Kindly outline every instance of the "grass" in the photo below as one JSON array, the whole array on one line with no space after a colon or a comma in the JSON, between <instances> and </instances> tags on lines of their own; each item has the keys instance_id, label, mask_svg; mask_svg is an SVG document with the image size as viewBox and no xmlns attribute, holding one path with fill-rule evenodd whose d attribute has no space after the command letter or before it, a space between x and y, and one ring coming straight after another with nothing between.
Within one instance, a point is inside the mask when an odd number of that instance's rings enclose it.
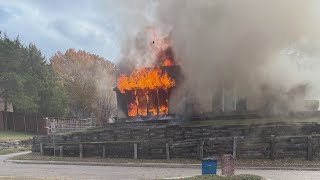
<instances>
[{"instance_id":1,"label":"grass","mask_svg":"<svg viewBox=\"0 0 320 180\"><path fill-rule=\"evenodd\" d=\"M0 150L0 155L2 155L14 153L22 152L26 151L30 151L32 149L25 147L27 148L20 148L6 149Z\"/></svg>"},{"instance_id":2,"label":"grass","mask_svg":"<svg viewBox=\"0 0 320 180\"><path fill-rule=\"evenodd\" d=\"M240 174L242 175L226 176L210 175L198 176L185 178L181 178L181 180L264 180L264 178L260 176L254 175L244 174Z\"/></svg>"},{"instance_id":3,"label":"grass","mask_svg":"<svg viewBox=\"0 0 320 180\"><path fill-rule=\"evenodd\" d=\"M236 160L236 166L255 167L314 167L318 168L320 165L320 161L319 159L310 161L303 158L284 158L280 159L273 160L269 159L240 159Z\"/></svg>"},{"instance_id":4,"label":"grass","mask_svg":"<svg viewBox=\"0 0 320 180\"><path fill-rule=\"evenodd\" d=\"M0 175L0 180L58 180L60 179L55 179L41 178L35 178L21 177L15 177L7 176L3 176L1 177Z\"/></svg>"},{"instance_id":5,"label":"grass","mask_svg":"<svg viewBox=\"0 0 320 180\"><path fill-rule=\"evenodd\" d=\"M0 142L15 140L27 140L33 137L34 134L30 133L21 132L5 131L0 131Z\"/></svg>"},{"instance_id":6,"label":"grass","mask_svg":"<svg viewBox=\"0 0 320 180\"><path fill-rule=\"evenodd\" d=\"M165 163L172 163L193 164L200 164L200 160L192 159L172 159L168 160L164 159L139 159L119 158L112 158L92 157L83 157L85 158L81 159L78 157L61 157L58 155L54 157L55 156L42 156L38 153L30 153L26 154L20 155L10 158L12 160L28 160L49 161L68 161L89 162L95 162L116 163Z\"/></svg>"},{"instance_id":7,"label":"grass","mask_svg":"<svg viewBox=\"0 0 320 180\"><path fill-rule=\"evenodd\" d=\"M164 159L141 159L117 158L112 158L92 157L84 157L82 160L78 157L71 157L49 156L42 156L38 153L30 153L26 154L20 155L10 158L12 160L26 160L49 161L62 161L85 162L89 162L112 163L167 163L190 164L201 164L201 161L196 159L172 159L168 160ZM309 160L294 158L296 159L285 158L287 159L279 159L275 160L265 159L237 159L235 162L236 167L320 167L320 160L307 161ZM218 158L218 164L220 167L220 161Z\"/></svg>"}]
</instances>

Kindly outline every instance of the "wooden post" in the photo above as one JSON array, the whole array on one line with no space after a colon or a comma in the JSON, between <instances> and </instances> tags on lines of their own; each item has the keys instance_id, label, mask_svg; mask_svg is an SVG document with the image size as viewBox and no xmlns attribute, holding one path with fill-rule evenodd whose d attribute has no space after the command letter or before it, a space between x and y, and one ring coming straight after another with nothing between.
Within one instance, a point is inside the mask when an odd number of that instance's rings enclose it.
<instances>
[{"instance_id":1,"label":"wooden post","mask_svg":"<svg viewBox=\"0 0 320 180\"><path fill-rule=\"evenodd\" d=\"M54 142L53 145L54 156L56 156L56 147Z\"/></svg>"},{"instance_id":2,"label":"wooden post","mask_svg":"<svg viewBox=\"0 0 320 180\"><path fill-rule=\"evenodd\" d=\"M63 146L61 146L59 147L60 151L60 157L63 157Z\"/></svg>"},{"instance_id":3,"label":"wooden post","mask_svg":"<svg viewBox=\"0 0 320 180\"><path fill-rule=\"evenodd\" d=\"M106 150L105 145L103 145L102 156L104 159L106 156Z\"/></svg>"},{"instance_id":4,"label":"wooden post","mask_svg":"<svg viewBox=\"0 0 320 180\"><path fill-rule=\"evenodd\" d=\"M83 157L83 144L79 144L79 154L81 160Z\"/></svg>"},{"instance_id":5,"label":"wooden post","mask_svg":"<svg viewBox=\"0 0 320 180\"><path fill-rule=\"evenodd\" d=\"M43 146L42 142L41 144L40 142L40 155L44 155Z\"/></svg>"},{"instance_id":6,"label":"wooden post","mask_svg":"<svg viewBox=\"0 0 320 180\"><path fill-rule=\"evenodd\" d=\"M134 143L134 159L137 159L138 155L137 157L137 143Z\"/></svg>"},{"instance_id":7,"label":"wooden post","mask_svg":"<svg viewBox=\"0 0 320 180\"><path fill-rule=\"evenodd\" d=\"M233 159L236 159L237 154L237 150L238 138L236 135L233 139Z\"/></svg>"},{"instance_id":8,"label":"wooden post","mask_svg":"<svg viewBox=\"0 0 320 180\"><path fill-rule=\"evenodd\" d=\"M202 160L203 158L203 150L204 142L200 142L199 149L199 159Z\"/></svg>"},{"instance_id":9,"label":"wooden post","mask_svg":"<svg viewBox=\"0 0 320 180\"><path fill-rule=\"evenodd\" d=\"M136 110L136 116L139 116L139 106L138 108L139 100L139 96L137 96L137 90L135 90L135 96Z\"/></svg>"},{"instance_id":10,"label":"wooden post","mask_svg":"<svg viewBox=\"0 0 320 180\"><path fill-rule=\"evenodd\" d=\"M55 157L56 154L56 150L55 147L56 149L55 142L55 136L53 132L52 137L53 145L53 149L54 153L53 151Z\"/></svg>"},{"instance_id":11,"label":"wooden post","mask_svg":"<svg viewBox=\"0 0 320 180\"><path fill-rule=\"evenodd\" d=\"M159 108L160 110L159 96L159 89L157 89L156 93L157 91L157 113L158 117L160 115L160 111Z\"/></svg>"},{"instance_id":12,"label":"wooden post","mask_svg":"<svg viewBox=\"0 0 320 180\"><path fill-rule=\"evenodd\" d=\"M146 103L147 117L149 114L149 98L148 93L145 93L146 97Z\"/></svg>"},{"instance_id":13,"label":"wooden post","mask_svg":"<svg viewBox=\"0 0 320 180\"><path fill-rule=\"evenodd\" d=\"M166 157L168 161L170 158L169 145L169 143L166 143Z\"/></svg>"},{"instance_id":14,"label":"wooden post","mask_svg":"<svg viewBox=\"0 0 320 180\"><path fill-rule=\"evenodd\" d=\"M273 160L277 158L277 152L276 139L275 135L271 135L270 148L270 158Z\"/></svg>"},{"instance_id":15,"label":"wooden post","mask_svg":"<svg viewBox=\"0 0 320 180\"><path fill-rule=\"evenodd\" d=\"M312 136L308 136L307 141L307 160L311 161L312 159L313 161L313 149Z\"/></svg>"}]
</instances>

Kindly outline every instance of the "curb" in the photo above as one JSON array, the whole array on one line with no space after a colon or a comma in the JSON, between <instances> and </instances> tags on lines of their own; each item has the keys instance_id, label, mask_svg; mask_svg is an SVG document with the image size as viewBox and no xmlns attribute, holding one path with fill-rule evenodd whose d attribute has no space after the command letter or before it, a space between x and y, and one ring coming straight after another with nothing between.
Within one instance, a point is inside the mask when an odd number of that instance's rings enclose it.
<instances>
[{"instance_id":1,"label":"curb","mask_svg":"<svg viewBox=\"0 0 320 180\"><path fill-rule=\"evenodd\" d=\"M24 160L5 160L3 161L8 163L23 164L34 164L55 165L68 165L89 166L109 166L130 167L147 167L168 168L195 168L199 169L201 168L201 164L188 164L166 163L116 163L94 162L82 162L74 161L76 162L64 161L46 161ZM275 167L258 167L237 165L235 169L257 170L285 170L316 171L320 171L319 167L298 166L294 166L282 167L281 166ZM222 167L218 166L218 170Z\"/></svg>"}]
</instances>

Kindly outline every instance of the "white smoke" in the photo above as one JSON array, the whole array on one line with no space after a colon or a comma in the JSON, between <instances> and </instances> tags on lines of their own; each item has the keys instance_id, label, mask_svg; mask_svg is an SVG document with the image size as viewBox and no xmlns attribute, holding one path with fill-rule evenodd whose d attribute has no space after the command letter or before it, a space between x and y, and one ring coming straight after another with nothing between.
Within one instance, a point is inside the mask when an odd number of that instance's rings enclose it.
<instances>
[{"instance_id":1,"label":"white smoke","mask_svg":"<svg viewBox=\"0 0 320 180\"><path fill-rule=\"evenodd\" d=\"M238 96L245 97L256 107L263 107L269 99L279 100L279 106L291 106L290 93L295 92L299 98L306 95L310 98L315 97L319 98L319 79L317 73L320 68L318 60L319 54L319 27L318 23L319 17L319 3L315 0L306 1L298 0L244 0L240 1L230 0L204 0L196 1L192 0L176 1L163 0L159 1L139 1L133 8L141 10L141 16L123 20L124 24L132 26L140 31L132 34L123 40L122 56L119 60L120 66L130 68L138 66L149 66L151 57L148 46L152 39L146 32L146 27L153 27L164 36L168 35L171 37L176 56L182 67L186 77L185 83L181 88L187 89L195 101L207 108L211 101L211 97L223 87L227 90L236 89ZM292 89L303 86L306 88L298 88L301 92ZM129 26L128 31L132 32ZM303 66L311 66L306 68Z\"/></svg>"}]
</instances>

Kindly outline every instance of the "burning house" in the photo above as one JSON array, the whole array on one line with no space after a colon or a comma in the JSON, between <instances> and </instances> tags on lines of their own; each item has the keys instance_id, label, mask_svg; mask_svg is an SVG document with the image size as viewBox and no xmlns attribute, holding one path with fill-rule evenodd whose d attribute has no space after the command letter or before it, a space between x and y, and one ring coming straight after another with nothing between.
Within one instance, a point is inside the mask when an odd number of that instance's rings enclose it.
<instances>
[{"instance_id":1,"label":"burning house","mask_svg":"<svg viewBox=\"0 0 320 180\"><path fill-rule=\"evenodd\" d=\"M305 108L304 98L308 89L305 85L287 86L291 88L284 88L275 80L265 81L265 78L259 79L259 68L253 67L248 67L253 63L241 63L228 56L220 61L213 53L210 57L201 56L203 59L201 63L190 58L197 49L191 49L192 53L187 56L179 56L176 58L169 36L162 37L158 35L154 28L146 28L146 31L138 35L137 39L130 46L125 48L125 56L127 59L121 60L116 75L117 85L114 89L117 96L118 118L132 118L141 117L144 119L158 119L164 116L171 115L180 115L186 117L206 117L212 119L227 115L252 114L287 114L293 111L304 111L311 108ZM250 52L244 54L250 56ZM258 74L254 77L252 74ZM124 45L128 46L129 42Z\"/></svg>"},{"instance_id":2,"label":"burning house","mask_svg":"<svg viewBox=\"0 0 320 180\"><path fill-rule=\"evenodd\" d=\"M173 49L169 46L167 48L159 52L158 53L156 63L151 67L141 67L138 69L134 69L130 72L124 73L119 73L117 80L117 86L115 89L117 95L118 109L125 113L129 117L156 117L165 116L171 113L169 108L170 94L174 88L180 84L182 80L182 75L180 66L175 63L174 58Z\"/></svg>"},{"instance_id":3,"label":"burning house","mask_svg":"<svg viewBox=\"0 0 320 180\"><path fill-rule=\"evenodd\" d=\"M118 79L117 93L118 95L118 102L122 102L125 103L121 105L121 109L127 111L128 116L132 117L135 116L149 116L147 115L158 116L167 115L169 112L168 104L169 100L169 95L171 91L176 85L176 79L174 74L179 71L179 67L174 65L170 66L163 66L147 68L142 68L138 70L134 70L130 75L126 75L122 74Z\"/></svg>"}]
</instances>

